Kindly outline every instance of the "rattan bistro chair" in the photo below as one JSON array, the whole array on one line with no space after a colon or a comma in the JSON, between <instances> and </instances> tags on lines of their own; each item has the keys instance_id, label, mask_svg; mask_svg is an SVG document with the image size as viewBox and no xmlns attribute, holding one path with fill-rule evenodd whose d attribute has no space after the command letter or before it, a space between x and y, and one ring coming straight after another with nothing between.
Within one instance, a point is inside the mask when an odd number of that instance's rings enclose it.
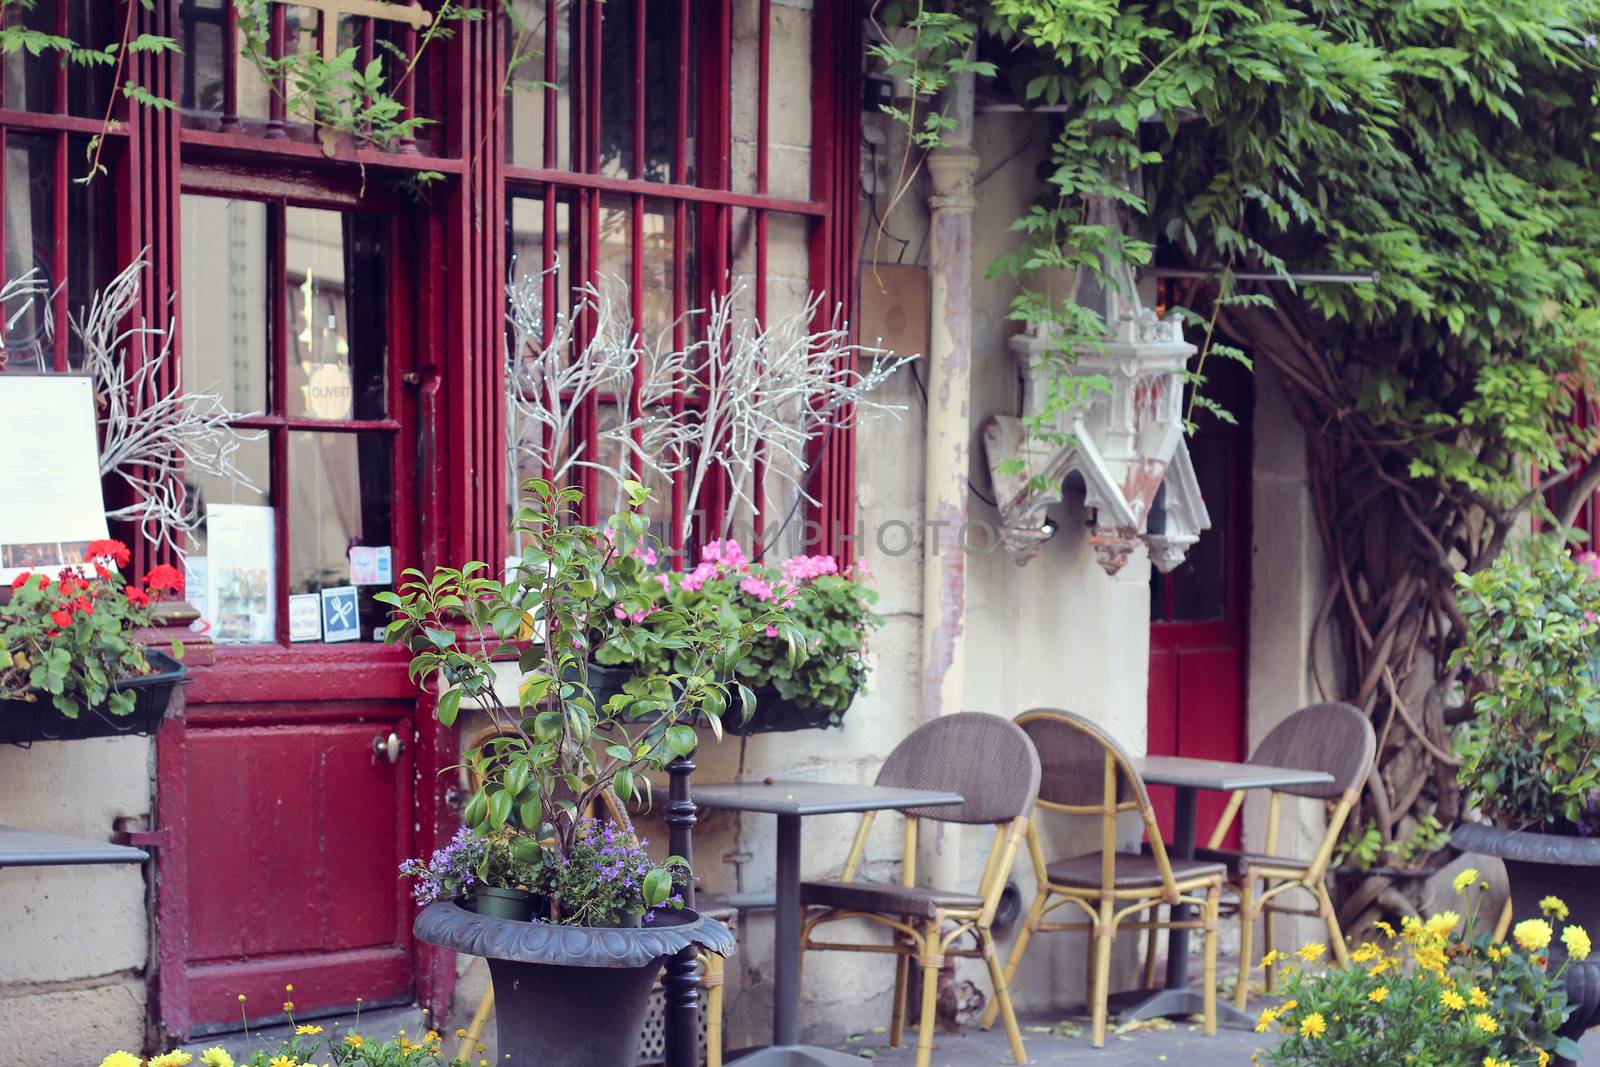
<instances>
[{"instance_id":1,"label":"rattan bistro chair","mask_svg":"<svg viewBox=\"0 0 1600 1067\"><path fill-rule=\"evenodd\" d=\"M1327 772L1333 779L1332 783L1276 789L1271 792L1263 853L1224 850L1220 847L1245 798L1243 790L1233 793L1207 847L1196 851L1199 858L1222 862L1227 868L1229 884L1238 892L1241 930L1239 979L1234 995L1235 1006L1243 1010L1248 993L1248 976L1253 965L1252 938L1255 918L1262 917L1265 951L1273 951L1273 913L1313 915L1324 919L1334 957L1341 966L1347 961L1347 951L1324 877L1346 821L1371 771L1377 742L1369 719L1357 708L1347 703L1325 703L1302 708L1277 725L1261 742L1248 761L1257 764ZM1283 794L1337 801L1319 847L1311 860L1276 855L1281 801ZM1286 908L1277 899L1294 889L1304 890L1316 900L1316 911ZM1267 989L1271 989L1275 967L1266 968Z\"/></svg>"},{"instance_id":2,"label":"rattan bistro chair","mask_svg":"<svg viewBox=\"0 0 1600 1067\"><path fill-rule=\"evenodd\" d=\"M1022 840L1041 780L1039 759L1029 739L1010 720L984 713L962 711L919 727L893 750L876 778L877 785L950 791L965 797L963 804L906 810L901 884L893 885L855 880L876 813L865 812L838 881L803 882L801 905L821 910L808 916L802 931L802 949L889 953L896 956L893 1010L888 1042L898 1047L903 1036L910 965L914 958L921 969L921 999L916 1065L927 1067L932 1053L938 974L946 956L980 957L986 962L1016 1064L1028 1062L989 929ZM916 873L918 827L922 820L978 825L995 824L998 830L976 890L970 893L917 886ZM890 945L814 941L813 930L824 924L856 917L888 927L894 936ZM975 937L976 947L958 947L954 944L967 933Z\"/></svg>"},{"instance_id":3,"label":"rattan bistro chair","mask_svg":"<svg viewBox=\"0 0 1600 1067\"><path fill-rule=\"evenodd\" d=\"M1145 787L1119 744L1097 725L1078 715L1053 709L1033 709L1014 720L1034 742L1044 768L1037 806L1043 810L1100 817L1101 851L1047 863L1039 835L1037 811L1028 826L1028 842L1037 881L1036 892L1002 978L1010 983L1035 932L1083 931L1092 937L1086 996L1092 1015L1092 1044L1098 1048L1104 1044L1108 1008L1110 949L1119 929L1155 929L1198 928L1204 931L1204 1029L1208 1035L1216 1033L1215 981L1217 924L1224 870L1220 862L1170 861ZM1117 819L1120 812L1139 812L1151 846L1149 855L1117 852ZM1154 910L1159 905L1189 904L1201 909L1199 918L1161 921ZM1087 914L1084 922L1046 922L1048 913L1070 904ZM1135 923L1124 920L1147 910L1151 915ZM992 1011L982 1019L985 1027L993 1023Z\"/></svg>"}]
</instances>

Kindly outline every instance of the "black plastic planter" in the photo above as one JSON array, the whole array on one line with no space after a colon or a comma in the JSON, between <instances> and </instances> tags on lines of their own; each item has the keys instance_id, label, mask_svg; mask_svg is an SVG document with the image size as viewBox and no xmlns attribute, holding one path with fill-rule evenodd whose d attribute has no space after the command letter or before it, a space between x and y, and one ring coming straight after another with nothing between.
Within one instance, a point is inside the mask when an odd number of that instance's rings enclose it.
<instances>
[{"instance_id":1,"label":"black plastic planter","mask_svg":"<svg viewBox=\"0 0 1600 1067\"><path fill-rule=\"evenodd\" d=\"M0 700L0 742L26 747L37 741L53 741L126 736L147 736L159 729L176 688L185 678L186 668L171 656L150 648L146 654L154 673L113 683L114 690L135 693L135 709L128 715L115 715L105 706L83 709L75 719L61 713L46 695L37 700Z\"/></svg>"},{"instance_id":2,"label":"black plastic planter","mask_svg":"<svg viewBox=\"0 0 1600 1067\"><path fill-rule=\"evenodd\" d=\"M1559 897L1571 909L1567 920L1591 932L1600 931L1600 839L1514 831L1477 823L1464 823L1452 833L1451 843L1460 850L1501 857L1507 872L1514 917L1518 920L1540 916L1540 900L1551 895ZM1575 1041L1588 1029L1600 1022L1600 961L1592 958L1571 963L1566 973L1567 993L1573 1011L1559 1033ZM1553 966L1559 966L1567 951L1558 939L1549 948ZM1557 1058L1556 1063L1567 1065L1574 1061Z\"/></svg>"},{"instance_id":3,"label":"black plastic planter","mask_svg":"<svg viewBox=\"0 0 1600 1067\"><path fill-rule=\"evenodd\" d=\"M724 957L734 952L735 939L726 926L690 910L660 912L644 928L576 927L503 920L473 913L449 901L429 905L416 919L413 932L422 942L487 958L493 984L499 1050L509 1067L635 1067L651 990L665 959L694 944Z\"/></svg>"},{"instance_id":4,"label":"black plastic planter","mask_svg":"<svg viewBox=\"0 0 1600 1067\"><path fill-rule=\"evenodd\" d=\"M472 908L479 915L515 921L526 922L532 918L535 908L533 893L520 890L481 886L473 891Z\"/></svg>"},{"instance_id":5,"label":"black plastic planter","mask_svg":"<svg viewBox=\"0 0 1600 1067\"><path fill-rule=\"evenodd\" d=\"M820 705L800 705L782 698L773 687L754 690L756 706L749 720L741 722L737 702L722 716L722 725L726 733L740 736L827 728L843 724L834 722L834 713ZM842 718L843 712L837 714Z\"/></svg>"}]
</instances>

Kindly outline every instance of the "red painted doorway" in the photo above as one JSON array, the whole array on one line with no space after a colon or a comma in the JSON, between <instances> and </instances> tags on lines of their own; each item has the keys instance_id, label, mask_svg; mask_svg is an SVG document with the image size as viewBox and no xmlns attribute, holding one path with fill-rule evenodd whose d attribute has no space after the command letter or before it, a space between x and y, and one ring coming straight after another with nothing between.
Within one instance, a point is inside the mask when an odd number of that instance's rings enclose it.
<instances>
[{"instance_id":1,"label":"red painted doorway","mask_svg":"<svg viewBox=\"0 0 1600 1067\"><path fill-rule=\"evenodd\" d=\"M194 474L187 489L207 515L204 536L188 555L191 594L216 644L214 664L195 667L184 716L163 729L158 745L160 1018L166 1031L188 1036L277 1020L291 999L298 1019L415 999L419 954L409 932L414 909L396 870L403 859L432 847L435 788L432 723L406 676L406 656L380 642L384 610L373 596L419 560L417 402L419 317L410 270L424 260L417 212L368 192L357 200L331 185L276 182L277 196L251 195L229 172L186 169L180 219L182 372L187 386L217 393L248 435L238 459L252 486Z\"/></svg>"},{"instance_id":2,"label":"red painted doorway","mask_svg":"<svg viewBox=\"0 0 1600 1067\"><path fill-rule=\"evenodd\" d=\"M1168 574L1152 573L1148 721L1149 754L1239 761L1247 755L1246 716L1250 548L1251 540L1250 505L1252 378L1243 365L1216 357L1208 362L1206 391L1238 420L1231 425L1202 410L1195 413L1201 428L1186 441L1212 525L1190 550L1184 562ZM1212 832L1227 800L1224 794L1201 793L1196 837L1203 843ZM1172 839L1173 792L1168 787L1152 787L1151 793L1166 839ZM1238 847L1237 823L1228 843Z\"/></svg>"}]
</instances>

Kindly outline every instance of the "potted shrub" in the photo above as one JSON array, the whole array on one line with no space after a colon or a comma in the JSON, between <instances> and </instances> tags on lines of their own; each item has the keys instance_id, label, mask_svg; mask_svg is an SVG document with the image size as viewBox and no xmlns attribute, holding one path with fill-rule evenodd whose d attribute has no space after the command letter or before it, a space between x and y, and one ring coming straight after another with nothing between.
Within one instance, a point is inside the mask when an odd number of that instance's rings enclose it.
<instances>
[{"instance_id":1,"label":"potted shrub","mask_svg":"<svg viewBox=\"0 0 1600 1067\"><path fill-rule=\"evenodd\" d=\"M1574 921L1592 930L1600 924L1600 672L1597 668L1597 639L1600 635L1600 581L1596 581L1593 558L1576 561L1555 543L1536 538L1519 558L1507 553L1481 572L1457 576L1466 639L1451 661L1469 669L1471 717L1457 734L1458 778L1468 803L1484 821L1461 824L1451 842L1461 850L1498 856L1504 860L1515 913L1532 914L1546 897L1570 901ZM1600 1007L1600 973L1586 962L1569 974L1574 1010L1565 1032L1574 1035L1591 1025Z\"/></svg>"},{"instance_id":2,"label":"potted shrub","mask_svg":"<svg viewBox=\"0 0 1600 1067\"><path fill-rule=\"evenodd\" d=\"M721 955L733 950L733 936L720 924L674 905L674 880L690 876L682 860L648 865L638 844L583 817L607 791L625 803L649 793L648 773L695 749L697 720L718 728L725 712L750 706L754 695L732 675L757 634L792 632L781 607L736 620L707 606L662 608L637 594L628 576L648 538L644 488L628 483L630 507L599 530L574 521L581 492L534 478L523 485L529 499L517 516L524 547L504 582L491 578L485 564L407 573L398 594L378 594L394 611L386 638L412 650L411 677L437 688L437 716L453 725L463 703L487 710L501 734L463 757L482 784L465 805L463 822L478 837L510 832L514 858L531 866L535 922L497 918L444 899L430 902L414 924L419 940L487 957L495 986L500 1047L516 1063L631 1066L635 1061L650 989L665 958L695 943ZM595 642L615 641L657 658L664 648L683 669L649 676L597 703L587 672ZM654 606L647 628L633 619ZM645 908L654 909L647 922L634 923Z\"/></svg>"},{"instance_id":3,"label":"potted shrub","mask_svg":"<svg viewBox=\"0 0 1600 1067\"><path fill-rule=\"evenodd\" d=\"M1569 1009L1564 979L1569 968L1585 960L1591 948L1587 932L1574 923L1555 930L1565 906L1559 899L1547 902L1545 915L1518 923L1511 943L1494 943L1475 910L1484 885L1475 870L1463 870L1456 880L1457 893L1466 893L1465 917L1448 910L1426 919L1408 916L1399 932L1381 922L1376 941L1362 943L1350 953L1350 966L1311 971L1327 952L1322 944L1305 945L1294 954L1273 953L1263 963L1282 967L1286 999L1260 1013L1256 1031L1281 1033L1279 1044L1256 1055L1259 1062L1280 1067L1410 1064L1447 1067L1545 1067L1554 1060L1578 1057L1576 1041L1561 1034Z\"/></svg>"},{"instance_id":4,"label":"potted shrub","mask_svg":"<svg viewBox=\"0 0 1600 1067\"><path fill-rule=\"evenodd\" d=\"M690 572L662 573L641 565L630 570L636 595L649 600L649 607L634 611L632 621L649 627L657 610L693 611L712 610L741 622L752 622L776 606L781 607L803 646L797 657L787 635L770 626L761 627L746 656L737 665L737 679L753 691L756 711L746 720L731 719L724 724L730 733L751 734L837 726L866 681L868 634L883 621L871 610L878 594L864 583L868 573L862 563L842 571L832 555L795 556L775 566L750 562L738 542L727 539L704 546L700 563ZM595 656L598 664L656 676L686 667L682 651L658 645L637 647L624 640L602 642Z\"/></svg>"},{"instance_id":5,"label":"potted shrub","mask_svg":"<svg viewBox=\"0 0 1600 1067\"><path fill-rule=\"evenodd\" d=\"M182 680L181 647L174 643L170 657L135 640L136 631L151 624L153 611L165 596L182 594L182 575L171 565L156 565L136 584L125 583L119 568L127 566L132 554L120 541L104 540L89 543L83 573L71 567L54 575L24 572L11 583L9 600L0 606L0 740L16 743L148 733L158 727L176 685Z\"/></svg>"}]
</instances>

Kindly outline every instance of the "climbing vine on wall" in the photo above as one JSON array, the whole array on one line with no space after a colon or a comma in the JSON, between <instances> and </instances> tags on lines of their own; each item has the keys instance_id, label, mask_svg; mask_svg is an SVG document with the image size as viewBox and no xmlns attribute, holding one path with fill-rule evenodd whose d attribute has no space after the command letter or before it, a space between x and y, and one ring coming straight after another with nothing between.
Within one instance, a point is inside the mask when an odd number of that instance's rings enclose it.
<instances>
[{"instance_id":1,"label":"climbing vine on wall","mask_svg":"<svg viewBox=\"0 0 1600 1067\"><path fill-rule=\"evenodd\" d=\"M1329 571L1311 638L1316 686L1328 697L1353 701L1373 718L1381 755L1354 825L1383 844L1412 842L1432 817L1447 825L1462 816L1451 730L1464 718L1463 679L1446 664L1462 633L1450 575L1486 566L1531 513L1566 529L1600 483L1600 439L1585 412L1600 375L1600 124L1595 0L1141 0L989 0L940 8L965 22L975 58L993 61L999 85L1031 110L1051 149L1040 193L1017 223L1018 249L990 267L1021 282L1012 317L1059 329L1063 361L1104 328L1045 283L1053 271L1094 273L1102 262L1159 263L1213 274L1176 295L1196 323L1237 353L1270 363L1306 433L1312 503ZM1342 906L1349 924L1412 906L1394 876L1374 871L1359 881ZM881 3L876 10L893 48L938 63L911 26L923 5ZM1087 199L1113 198L1137 225L1122 234L1084 225ZM1294 284L1290 273L1338 271L1372 278L1364 285ZM1276 281L1235 281L1245 271L1277 275Z\"/></svg>"}]
</instances>

